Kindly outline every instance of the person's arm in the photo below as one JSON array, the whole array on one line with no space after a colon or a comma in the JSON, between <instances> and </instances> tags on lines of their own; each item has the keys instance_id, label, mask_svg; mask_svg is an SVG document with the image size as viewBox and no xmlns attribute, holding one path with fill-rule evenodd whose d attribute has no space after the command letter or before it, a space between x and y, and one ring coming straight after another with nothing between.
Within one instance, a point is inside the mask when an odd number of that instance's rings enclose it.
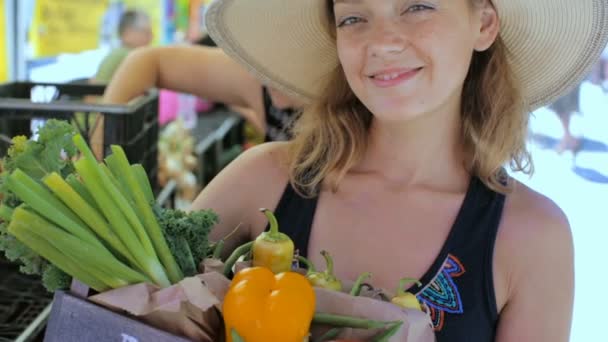
<instances>
[{"instance_id":1,"label":"person's arm","mask_svg":"<svg viewBox=\"0 0 608 342\"><path fill-rule=\"evenodd\" d=\"M502 278L507 299L500 316L496 338L496 342L567 342L570 338L574 292L574 266L573 241L568 221L560 209L547 198L537 195L532 199L518 206L521 214L507 215L497 241L496 256L498 262L508 266L500 267L507 274Z\"/></svg>"},{"instance_id":2,"label":"person's arm","mask_svg":"<svg viewBox=\"0 0 608 342\"><path fill-rule=\"evenodd\" d=\"M186 45L150 47L136 49L128 55L121 64L108 85L104 95L104 102L111 103L125 103L142 94L150 88L161 88L195 95L210 101L251 108L258 104L261 93L261 83L241 66L226 55L221 49Z\"/></svg>"},{"instance_id":3,"label":"person's arm","mask_svg":"<svg viewBox=\"0 0 608 342\"><path fill-rule=\"evenodd\" d=\"M274 210L288 181L285 159L285 143L274 142L259 145L247 150L224 168L201 192L191 206L190 210L211 209L218 214L220 223L211 231L210 238L214 242L224 237L239 226L238 232L225 242L224 258L240 244L256 236L263 231L267 223L266 217L258 209L263 208Z\"/></svg>"}]
</instances>

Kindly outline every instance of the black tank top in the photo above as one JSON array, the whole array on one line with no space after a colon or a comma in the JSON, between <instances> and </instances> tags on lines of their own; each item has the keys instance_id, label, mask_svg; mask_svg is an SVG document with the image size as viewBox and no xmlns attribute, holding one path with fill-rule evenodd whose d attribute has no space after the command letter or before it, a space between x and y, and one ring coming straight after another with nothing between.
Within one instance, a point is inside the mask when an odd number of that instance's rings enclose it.
<instances>
[{"instance_id":1,"label":"black tank top","mask_svg":"<svg viewBox=\"0 0 608 342\"><path fill-rule=\"evenodd\" d=\"M498 316L494 290L492 266L494 245L502 213L505 196L489 189L478 178L473 177L455 221L439 255L431 267L421 279L422 287L412 287L410 291L429 307L438 342L485 342L494 340ZM289 184L285 190L276 209L275 213L284 233L291 237L299 254L307 256L310 235L318 198L304 198L297 194Z\"/></svg>"},{"instance_id":2,"label":"black tank top","mask_svg":"<svg viewBox=\"0 0 608 342\"><path fill-rule=\"evenodd\" d=\"M263 86L263 100L265 112L266 124L266 131L265 140L266 142L273 141L286 141L291 139L292 135L290 129L291 125L296 117L296 111L291 108L281 109L274 106L267 88Z\"/></svg>"}]
</instances>

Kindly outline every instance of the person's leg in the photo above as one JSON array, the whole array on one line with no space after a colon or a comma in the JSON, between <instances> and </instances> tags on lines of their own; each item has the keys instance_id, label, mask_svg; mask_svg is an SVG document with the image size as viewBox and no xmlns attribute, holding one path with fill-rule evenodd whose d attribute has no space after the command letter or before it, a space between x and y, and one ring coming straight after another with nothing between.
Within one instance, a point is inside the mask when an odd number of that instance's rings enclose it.
<instances>
[{"instance_id":1,"label":"person's leg","mask_svg":"<svg viewBox=\"0 0 608 342\"><path fill-rule=\"evenodd\" d=\"M568 150L573 152L577 152L580 147L581 142L579 138L573 136L570 129L570 120L573 112L563 112L557 113L563 127L564 133L560 142L557 146L556 149L558 153L562 153Z\"/></svg>"},{"instance_id":2,"label":"person's leg","mask_svg":"<svg viewBox=\"0 0 608 342\"><path fill-rule=\"evenodd\" d=\"M561 140L556 147L557 152L561 153L567 150L570 150L574 152L578 151L580 144L580 140L573 136L570 129L571 118L573 114L579 111L579 97L580 85L573 89L567 94L558 99L548 107L554 111L560 120L563 128L563 135Z\"/></svg>"}]
</instances>

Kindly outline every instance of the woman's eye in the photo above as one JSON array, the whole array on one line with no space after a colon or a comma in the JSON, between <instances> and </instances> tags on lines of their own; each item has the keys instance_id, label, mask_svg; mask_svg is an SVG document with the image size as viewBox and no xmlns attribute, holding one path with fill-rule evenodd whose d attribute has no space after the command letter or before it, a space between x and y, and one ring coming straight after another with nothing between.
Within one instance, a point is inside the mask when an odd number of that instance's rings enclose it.
<instances>
[{"instance_id":1,"label":"woman's eye","mask_svg":"<svg viewBox=\"0 0 608 342\"><path fill-rule=\"evenodd\" d=\"M416 12L428 10L432 10L433 8L427 5L419 4L415 5L413 5L407 8L405 12Z\"/></svg>"},{"instance_id":2,"label":"woman's eye","mask_svg":"<svg viewBox=\"0 0 608 342\"><path fill-rule=\"evenodd\" d=\"M361 21L361 18L355 17L347 17L339 22L338 27L338 28L355 24Z\"/></svg>"}]
</instances>

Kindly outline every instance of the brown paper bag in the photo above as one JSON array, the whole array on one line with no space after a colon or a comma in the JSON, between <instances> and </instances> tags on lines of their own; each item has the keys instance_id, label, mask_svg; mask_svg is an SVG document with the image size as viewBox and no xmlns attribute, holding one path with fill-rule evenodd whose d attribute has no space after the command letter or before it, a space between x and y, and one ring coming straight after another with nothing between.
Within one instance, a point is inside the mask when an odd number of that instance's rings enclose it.
<instances>
[{"instance_id":1,"label":"brown paper bag","mask_svg":"<svg viewBox=\"0 0 608 342\"><path fill-rule=\"evenodd\" d=\"M138 284L105 292L89 297L91 301L108 308L118 311L123 311L150 325L168 332L188 338L194 341L211 342L224 340L223 320L221 314L221 303L229 287L230 281L222 275L216 272L209 272L192 277L186 278L177 284L163 289L147 284Z\"/></svg>"}]
</instances>

